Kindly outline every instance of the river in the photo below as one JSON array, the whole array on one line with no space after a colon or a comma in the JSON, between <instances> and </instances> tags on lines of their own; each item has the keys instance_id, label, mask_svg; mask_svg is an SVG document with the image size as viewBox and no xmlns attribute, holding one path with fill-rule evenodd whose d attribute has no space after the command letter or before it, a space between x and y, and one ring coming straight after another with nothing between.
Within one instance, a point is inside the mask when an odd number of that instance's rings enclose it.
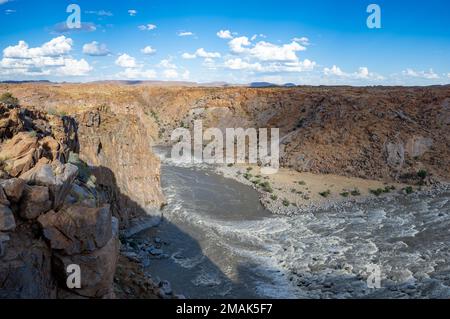
<instances>
[{"instance_id":1,"label":"river","mask_svg":"<svg viewBox=\"0 0 450 319\"><path fill-rule=\"evenodd\" d=\"M442 298L450 298L450 192L446 191L432 195L414 195L402 198L381 199L365 204L359 204L341 211L331 210L288 217L273 215L261 206L256 191L233 180L222 177L205 167L181 167L169 162L163 162L161 174L163 188L169 204L163 210L164 220L160 226L140 234L139 236L159 238L165 243L164 250L167 258L153 259L148 270L152 277L169 280L174 290L190 298Z\"/></svg>"}]
</instances>

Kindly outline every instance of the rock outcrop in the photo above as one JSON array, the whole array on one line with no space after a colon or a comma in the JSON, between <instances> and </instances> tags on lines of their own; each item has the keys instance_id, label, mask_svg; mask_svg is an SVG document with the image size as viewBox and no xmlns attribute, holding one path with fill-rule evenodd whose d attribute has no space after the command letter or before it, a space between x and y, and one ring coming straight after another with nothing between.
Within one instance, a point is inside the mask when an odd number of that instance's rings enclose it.
<instances>
[{"instance_id":1,"label":"rock outcrop","mask_svg":"<svg viewBox=\"0 0 450 319\"><path fill-rule=\"evenodd\" d=\"M169 143L172 130L181 127L191 127L194 120L203 120L204 129L211 127L223 129L229 127L279 128L281 141L281 165L296 170L324 174L328 173L387 181L415 182L410 179L419 171L424 170L436 180L450 181L450 139L449 135L450 115L450 86L418 87L310 87L306 86L289 88L203 87L160 87L149 85L128 85L108 83L97 84L91 83L74 85L35 85L31 84L9 85L8 89L26 103L39 104L44 108L51 109L57 106L61 109L93 110L102 105L108 105L109 113L131 118L126 123L139 120L144 130L156 143ZM85 122L92 127L104 122L95 115Z\"/></svg>"},{"instance_id":2,"label":"rock outcrop","mask_svg":"<svg viewBox=\"0 0 450 319\"><path fill-rule=\"evenodd\" d=\"M109 201L113 203L112 209L114 214L120 221L121 228L127 227L130 220L140 216L144 213L149 214L156 209L159 209L164 202L164 198L160 186L160 160L152 153L150 139L144 127L136 116L128 115L116 115L100 110L93 110L81 114L77 116L80 146L80 158L91 166L98 185L104 188L109 197Z\"/></svg>"},{"instance_id":3,"label":"rock outcrop","mask_svg":"<svg viewBox=\"0 0 450 319\"><path fill-rule=\"evenodd\" d=\"M114 298L113 281L119 254L120 242L118 236L119 227L118 220L112 216L108 196L103 195L101 187L96 183L89 167L81 162L76 155L79 149L75 120L69 118L46 114L40 111L0 105L0 298ZM81 288L67 287L68 269L73 265L79 265Z\"/></svg>"}]
</instances>

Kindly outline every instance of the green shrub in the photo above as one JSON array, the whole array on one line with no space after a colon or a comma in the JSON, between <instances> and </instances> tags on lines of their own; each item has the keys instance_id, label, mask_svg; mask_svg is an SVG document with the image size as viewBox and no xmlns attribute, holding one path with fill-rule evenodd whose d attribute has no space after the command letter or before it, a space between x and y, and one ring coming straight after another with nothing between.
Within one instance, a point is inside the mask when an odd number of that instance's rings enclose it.
<instances>
[{"instance_id":1,"label":"green shrub","mask_svg":"<svg viewBox=\"0 0 450 319\"><path fill-rule=\"evenodd\" d=\"M320 192L319 195L325 198L329 197L331 195L331 191L330 190L326 190L328 191Z\"/></svg>"},{"instance_id":2,"label":"green shrub","mask_svg":"<svg viewBox=\"0 0 450 319\"><path fill-rule=\"evenodd\" d=\"M404 187L404 191L407 193L405 194L412 194L414 192L413 187L409 186L405 188Z\"/></svg>"},{"instance_id":3,"label":"green shrub","mask_svg":"<svg viewBox=\"0 0 450 319\"><path fill-rule=\"evenodd\" d=\"M426 178L428 175L427 171L425 170L420 170L417 174L419 178L423 179L422 180Z\"/></svg>"},{"instance_id":4,"label":"green shrub","mask_svg":"<svg viewBox=\"0 0 450 319\"><path fill-rule=\"evenodd\" d=\"M340 195L343 197L347 197L351 194L348 192L342 192Z\"/></svg>"},{"instance_id":5,"label":"green shrub","mask_svg":"<svg viewBox=\"0 0 450 319\"><path fill-rule=\"evenodd\" d=\"M291 204L290 203L287 199L283 199L282 204L286 207L287 207Z\"/></svg>"},{"instance_id":6,"label":"green shrub","mask_svg":"<svg viewBox=\"0 0 450 319\"><path fill-rule=\"evenodd\" d=\"M360 191L356 188L355 189L351 191L351 195L354 196L359 196L361 195Z\"/></svg>"},{"instance_id":7,"label":"green shrub","mask_svg":"<svg viewBox=\"0 0 450 319\"><path fill-rule=\"evenodd\" d=\"M4 93L0 96L0 102L10 108L17 107L19 104L19 100L10 93L8 92Z\"/></svg>"},{"instance_id":8,"label":"green shrub","mask_svg":"<svg viewBox=\"0 0 450 319\"><path fill-rule=\"evenodd\" d=\"M276 201L278 198L278 196L273 194L273 195L270 196L271 200Z\"/></svg>"},{"instance_id":9,"label":"green shrub","mask_svg":"<svg viewBox=\"0 0 450 319\"><path fill-rule=\"evenodd\" d=\"M306 185L306 182L302 181L301 181L296 182L300 185Z\"/></svg>"},{"instance_id":10,"label":"green shrub","mask_svg":"<svg viewBox=\"0 0 450 319\"><path fill-rule=\"evenodd\" d=\"M374 195L377 196L379 196L384 193L384 189L380 188L376 189L370 189L369 192Z\"/></svg>"},{"instance_id":11,"label":"green shrub","mask_svg":"<svg viewBox=\"0 0 450 319\"><path fill-rule=\"evenodd\" d=\"M273 190L269 182L265 181L265 182L260 183L260 185L264 191L269 193L273 193Z\"/></svg>"}]
</instances>

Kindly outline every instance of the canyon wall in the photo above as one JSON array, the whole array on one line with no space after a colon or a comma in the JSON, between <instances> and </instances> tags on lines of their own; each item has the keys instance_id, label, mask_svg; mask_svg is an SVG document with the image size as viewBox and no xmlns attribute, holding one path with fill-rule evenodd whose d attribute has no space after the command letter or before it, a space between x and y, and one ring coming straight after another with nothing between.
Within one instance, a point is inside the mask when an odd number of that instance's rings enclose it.
<instances>
[{"instance_id":1,"label":"canyon wall","mask_svg":"<svg viewBox=\"0 0 450 319\"><path fill-rule=\"evenodd\" d=\"M72 84L68 85L38 84L3 85L4 89L10 90L28 105L41 105L47 109L57 108L65 112L71 112L95 108L101 105L107 105L111 113L137 117L147 133L148 140L152 143L169 143L172 130L178 127L192 128L194 119L202 119L205 127L231 127L280 128L281 146L281 165L297 170L325 174L329 173L388 181L418 182L417 171L427 172L427 182L450 179L450 86L434 87L305 87L282 88L211 87L157 87L149 85L98 84Z\"/></svg>"}]
</instances>

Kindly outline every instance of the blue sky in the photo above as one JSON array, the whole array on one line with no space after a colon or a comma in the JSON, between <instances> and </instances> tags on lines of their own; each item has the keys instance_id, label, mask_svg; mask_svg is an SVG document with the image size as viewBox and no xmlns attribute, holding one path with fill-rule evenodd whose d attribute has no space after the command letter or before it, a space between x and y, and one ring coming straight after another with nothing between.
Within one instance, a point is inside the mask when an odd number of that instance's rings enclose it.
<instances>
[{"instance_id":1,"label":"blue sky","mask_svg":"<svg viewBox=\"0 0 450 319\"><path fill-rule=\"evenodd\" d=\"M130 0L126 1L96 0L39 0L0 0L0 80L29 80L46 79L54 81L133 80L177 80L201 82L222 81L237 83L264 81L279 83L293 82L297 84L404 85L450 84L450 2L446 0L411 1L401 0L282 1L254 0L226 1L190 1ZM68 4L78 4L81 10L81 29L67 29L66 20L69 15L66 11ZM381 29L369 29L366 22L369 15L365 10L371 2L379 5L381 12Z\"/></svg>"}]
</instances>

